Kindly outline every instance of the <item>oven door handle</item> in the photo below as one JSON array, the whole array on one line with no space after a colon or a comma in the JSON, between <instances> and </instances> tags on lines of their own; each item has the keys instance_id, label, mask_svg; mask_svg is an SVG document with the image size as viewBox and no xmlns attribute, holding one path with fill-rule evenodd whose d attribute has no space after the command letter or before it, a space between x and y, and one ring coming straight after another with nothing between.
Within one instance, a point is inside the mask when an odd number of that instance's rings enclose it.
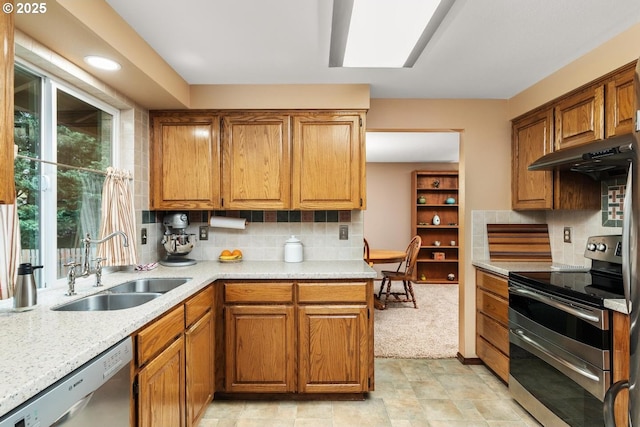
<instances>
[{"instance_id":1,"label":"oven door handle","mask_svg":"<svg viewBox=\"0 0 640 427\"><path fill-rule=\"evenodd\" d=\"M525 332L521 329L511 330L524 341L558 363L575 372L593 381L597 382L601 381L599 377L586 369L584 369L552 353L543 346L536 341L528 337Z\"/></svg>"},{"instance_id":2,"label":"oven door handle","mask_svg":"<svg viewBox=\"0 0 640 427\"><path fill-rule=\"evenodd\" d=\"M568 305L541 294L526 289L514 287L510 287L509 292L520 294L548 305L552 306L586 321L598 324L601 322L601 318L593 313L574 307Z\"/></svg>"}]
</instances>

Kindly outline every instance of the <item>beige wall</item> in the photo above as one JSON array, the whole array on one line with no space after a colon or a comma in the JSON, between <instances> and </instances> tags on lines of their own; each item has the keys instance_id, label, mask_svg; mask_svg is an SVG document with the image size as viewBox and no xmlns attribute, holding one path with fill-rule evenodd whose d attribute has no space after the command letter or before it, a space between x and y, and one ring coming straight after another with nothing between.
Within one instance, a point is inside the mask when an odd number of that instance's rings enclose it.
<instances>
[{"instance_id":1,"label":"beige wall","mask_svg":"<svg viewBox=\"0 0 640 427\"><path fill-rule=\"evenodd\" d=\"M460 203L461 215L460 222L464 229L460 238L461 251L460 292L460 325L459 352L465 357L475 357L475 285L473 268L471 264L471 227L466 224L471 218L470 211L478 209L510 209L510 176L511 172L510 125L507 113L507 100L437 100L415 99L372 99L367 119L367 130L419 130L460 131ZM368 195L373 190L368 189Z\"/></svg>"},{"instance_id":2,"label":"beige wall","mask_svg":"<svg viewBox=\"0 0 640 427\"><path fill-rule=\"evenodd\" d=\"M640 25L639 23L595 49L559 70L555 73L518 94L510 99L508 109L510 119L518 116L585 84L622 66L636 60L640 57Z\"/></svg>"}]
</instances>

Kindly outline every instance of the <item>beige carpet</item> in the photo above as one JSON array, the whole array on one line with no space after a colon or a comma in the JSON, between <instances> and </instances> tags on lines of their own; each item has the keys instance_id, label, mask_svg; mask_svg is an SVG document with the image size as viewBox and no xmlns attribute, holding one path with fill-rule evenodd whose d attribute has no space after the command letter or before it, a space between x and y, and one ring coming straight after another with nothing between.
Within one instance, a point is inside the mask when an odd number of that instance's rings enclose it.
<instances>
[{"instance_id":1,"label":"beige carpet","mask_svg":"<svg viewBox=\"0 0 640 427\"><path fill-rule=\"evenodd\" d=\"M455 357L458 350L458 284L433 285L423 284L413 284L418 305L418 309L414 309L411 303L390 303L385 310L375 310L374 322L375 326L374 338L375 342L374 353L376 357L389 358L427 358L434 359ZM374 286L379 285L380 281L375 281ZM401 286L398 282L394 286Z\"/></svg>"}]
</instances>

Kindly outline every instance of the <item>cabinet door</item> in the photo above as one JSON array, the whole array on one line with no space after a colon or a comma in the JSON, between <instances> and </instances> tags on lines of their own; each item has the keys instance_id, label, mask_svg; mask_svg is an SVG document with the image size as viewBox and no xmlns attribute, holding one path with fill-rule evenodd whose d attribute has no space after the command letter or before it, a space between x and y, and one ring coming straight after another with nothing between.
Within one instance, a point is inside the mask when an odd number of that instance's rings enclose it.
<instances>
[{"instance_id":1,"label":"cabinet door","mask_svg":"<svg viewBox=\"0 0 640 427\"><path fill-rule=\"evenodd\" d=\"M635 111L634 104L635 95L634 88L634 77L635 69L631 68L616 76L606 84L606 100L605 104L606 112L606 136L609 137L631 133L633 130L633 116Z\"/></svg>"},{"instance_id":2,"label":"cabinet door","mask_svg":"<svg viewBox=\"0 0 640 427\"><path fill-rule=\"evenodd\" d=\"M223 207L230 209L288 209L290 205L290 156L289 117L282 115L260 115L246 115L228 116L223 119L223 190Z\"/></svg>"},{"instance_id":3,"label":"cabinet door","mask_svg":"<svg viewBox=\"0 0 640 427\"><path fill-rule=\"evenodd\" d=\"M139 427L174 426L179 427L185 425L185 383L184 379L185 361L184 339L181 335L177 340L144 367L138 374L138 386L139 390L138 403L138 423Z\"/></svg>"},{"instance_id":4,"label":"cabinet door","mask_svg":"<svg viewBox=\"0 0 640 427\"><path fill-rule=\"evenodd\" d=\"M295 323L293 306L287 305L259 306L243 305L230 305L225 308L225 335L226 339L225 370L225 392L279 392L283 393L295 391Z\"/></svg>"},{"instance_id":5,"label":"cabinet door","mask_svg":"<svg viewBox=\"0 0 640 427\"><path fill-rule=\"evenodd\" d=\"M14 13L1 13L0 18L0 46L3 46L3 54L0 58L0 92L2 101L0 105L0 168L4 177L0 186L0 204L15 204L14 171L14 77Z\"/></svg>"},{"instance_id":6,"label":"cabinet door","mask_svg":"<svg viewBox=\"0 0 640 427\"><path fill-rule=\"evenodd\" d=\"M208 311L205 315L186 331L185 336L186 378L186 399L187 427L196 426L208 405L213 400L214 386L214 325L212 312Z\"/></svg>"},{"instance_id":7,"label":"cabinet door","mask_svg":"<svg viewBox=\"0 0 640 427\"><path fill-rule=\"evenodd\" d=\"M602 139L604 138L604 86L602 84L567 97L566 97L557 104L554 110L555 122L555 150L559 150L570 147Z\"/></svg>"},{"instance_id":8,"label":"cabinet door","mask_svg":"<svg viewBox=\"0 0 640 427\"><path fill-rule=\"evenodd\" d=\"M529 171L528 166L535 160L552 151L552 139L553 113L551 109L526 116L513 123L512 140L512 209L551 209L553 205L553 173L549 171Z\"/></svg>"},{"instance_id":9,"label":"cabinet door","mask_svg":"<svg viewBox=\"0 0 640 427\"><path fill-rule=\"evenodd\" d=\"M303 116L296 116L293 120L293 196L292 205L294 209L364 209L364 140L361 115L344 115L312 114Z\"/></svg>"},{"instance_id":10,"label":"cabinet door","mask_svg":"<svg viewBox=\"0 0 640 427\"><path fill-rule=\"evenodd\" d=\"M351 305L347 306L329 305L309 306L298 307L299 325L299 389L300 393L358 393L368 391L369 341L368 310L366 305Z\"/></svg>"},{"instance_id":11,"label":"cabinet door","mask_svg":"<svg viewBox=\"0 0 640 427\"><path fill-rule=\"evenodd\" d=\"M183 114L152 116L151 199L151 208L176 209L211 209L220 207L220 165L219 142L219 124L216 116L199 116Z\"/></svg>"}]
</instances>

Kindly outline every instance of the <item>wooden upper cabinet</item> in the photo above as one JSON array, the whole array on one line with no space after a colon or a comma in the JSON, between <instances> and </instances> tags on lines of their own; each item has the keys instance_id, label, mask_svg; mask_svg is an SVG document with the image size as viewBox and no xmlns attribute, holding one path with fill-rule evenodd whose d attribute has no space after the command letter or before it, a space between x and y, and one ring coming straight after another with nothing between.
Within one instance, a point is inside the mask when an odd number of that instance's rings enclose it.
<instances>
[{"instance_id":1,"label":"wooden upper cabinet","mask_svg":"<svg viewBox=\"0 0 640 427\"><path fill-rule=\"evenodd\" d=\"M553 109L536 111L524 116L513 122L512 141L512 209L517 210L558 209L600 209L600 183L585 175L569 171L529 171L528 166L540 157L550 152L553 145Z\"/></svg>"},{"instance_id":2,"label":"wooden upper cabinet","mask_svg":"<svg viewBox=\"0 0 640 427\"><path fill-rule=\"evenodd\" d=\"M555 120L555 151L574 146L602 139L604 138L604 84L599 84L564 98L557 103L554 110Z\"/></svg>"},{"instance_id":3,"label":"wooden upper cabinet","mask_svg":"<svg viewBox=\"0 0 640 427\"><path fill-rule=\"evenodd\" d=\"M535 160L552 151L553 131L553 109L548 109L522 117L513 123L512 136L512 209L551 209L553 205L553 171L529 171L528 166Z\"/></svg>"},{"instance_id":4,"label":"wooden upper cabinet","mask_svg":"<svg viewBox=\"0 0 640 427\"><path fill-rule=\"evenodd\" d=\"M14 204L16 198L13 175L14 177L14 103L14 13L2 13L0 16L0 45L5 49L4 53L0 58L0 92L2 100L0 104L0 168L3 172L4 179L0 185L0 204Z\"/></svg>"},{"instance_id":5,"label":"wooden upper cabinet","mask_svg":"<svg viewBox=\"0 0 640 427\"><path fill-rule=\"evenodd\" d=\"M291 192L290 185L291 144L289 131L290 127L290 117L283 115L265 113L261 115L237 115L225 116L222 120L223 179L222 190L222 207L228 209L289 209Z\"/></svg>"},{"instance_id":6,"label":"wooden upper cabinet","mask_svg":"<svg viewBox=\"0 0 640 427\"><path fill-rule=\"evenodd\" d=\"M635 110L634 101L635 97L634 82L635 67L631 67L614 76L611 80L607 81L605 89L606 95L606 137L616 136L633 133L633 117Z\"/></svg>"},{"instance_id":7,"label":"wooden upper cabinet","mask_svg":"<svg viewBox=\"0 0 640 427\"><path fill-rule=\"evenodd\" d=\"M150 204L152 209L210 209L220 207L220 163L219 140L219 121L216 115L199 115L182 113L156 115L152 116L152 140L151 147L152 157L150 186L151 199Z\"/></svg>"},{"instance_id":8,"label":"wooden upper cabinet","mask_svg":"<svg viewBox=\"0 0 640 427\"><path fill-rule=\"evenodd\" d=\"M337 114L311 113L293 117L293 158L292 205L293 209L363 209L365 204L364 199L364 119L362 114Z\"/></svg>"}]
</instances>

